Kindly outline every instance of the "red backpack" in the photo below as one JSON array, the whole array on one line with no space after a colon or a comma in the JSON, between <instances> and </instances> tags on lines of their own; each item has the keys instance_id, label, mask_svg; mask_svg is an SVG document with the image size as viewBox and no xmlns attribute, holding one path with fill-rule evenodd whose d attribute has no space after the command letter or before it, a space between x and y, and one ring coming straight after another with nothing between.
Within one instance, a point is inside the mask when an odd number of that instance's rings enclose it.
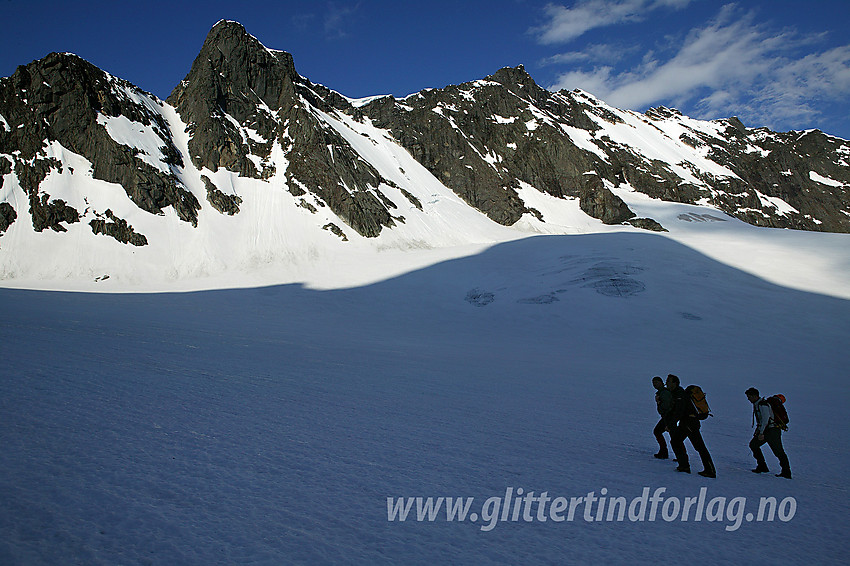
<instances>
[{"instance_id":1,"label":"red backpack","mask_svg":"<svg viewBox=\"0 0 850 566\"><path fill-rule=\"evenodd\" d=\"M784 405L786 399L784 395L780 394L776 394L765 399L770 406L773 414L773 423L784 431L788 429L789 417Z\"/></svg>"}]
</instances>

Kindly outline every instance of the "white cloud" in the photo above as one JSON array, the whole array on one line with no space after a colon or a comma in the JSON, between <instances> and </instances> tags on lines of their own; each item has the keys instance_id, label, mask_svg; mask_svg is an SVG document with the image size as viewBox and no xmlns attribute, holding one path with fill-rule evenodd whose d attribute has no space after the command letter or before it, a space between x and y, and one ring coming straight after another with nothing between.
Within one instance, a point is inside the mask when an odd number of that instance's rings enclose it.
<instances>
[{"instance_id":1,"label":"white cloud","mask_svg":"<svg viewBox=\"0 0 850 566\"><path fill-rule=\"evenodd\" d=\"M735 114L770 125L796 118L809 118L819 113L818 102L826 97L831 100L850 96L850 45L834 48L824 52L800 54L799 49L811 47L819 38L802 36L790 30L773 31L754 23L752 14L741 15L735 6L723 7L717 18L707 26L691 30L676 51L666 58L650 52L636 68L616 71L609 63L587 70L574 70L560 75L553 88L581 88L618 107L638 109L657 103L671 104L680 108L694 107L704 118Z\"/></svg>"},{"instance_id":2,"label":"white cloud","mask_svg":"<svg viewBox=\"0 0 850 566\"><path fill-rule=\"evenodd\" d=\"M538 41L543 44L566 43L593 29L623 23L641 21L647 17L647 12L664 7L680 9L688 5L693 0L580 0L569 8L555 4L550 4L543 8L549 20L545 25L530 30L538 37Z\"/></svg>"}]
</instances>

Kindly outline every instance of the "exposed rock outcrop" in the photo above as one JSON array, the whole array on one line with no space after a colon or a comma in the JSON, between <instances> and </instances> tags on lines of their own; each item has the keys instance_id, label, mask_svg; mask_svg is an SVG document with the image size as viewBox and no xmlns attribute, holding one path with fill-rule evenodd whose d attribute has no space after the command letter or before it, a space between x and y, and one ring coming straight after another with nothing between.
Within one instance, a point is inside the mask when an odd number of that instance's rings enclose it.
<instances>
[{"instance_id":1,"label":"exposed rock outcrop","mask_svg":"<svg viewBox=\"0 0 850 566\"><path fill-rule=\"evenodd\" d=\"M207 193L207 201L217 210L222 213L232 216L239 212L239 205L243 202L239 196L226 194L217 188L215 184L206 176L202 174L201 178L205 185Z\"/></svg>"},{"instance_id":2,"label":"exposed rock outcrop","mask_svg":"<svg viewBox=\"0 0 850 566\"><path fill-rule=\"evenodd\" d=\"M103 234L111 237L122 243L128 243L137 246L144 246L148 244L147 239L145 236L134 231L133 227L128 224L126 220L116 217L110 209L107 209L102 217L99 215L89 223L94 234Z\"/></svg>"},{"instance_id":3,"label":"exposed rock outcrop","mask_svg":"<svg viewBox=\"0 0 850 566\"><path fill-rule=\"evenodd\" d=\"M2 202L0 205L0 234L4 233L15 221L18 215L12 205L6 202Z\"/></svg>"},{"instance_id":4,"label":"exposed rock outcrop","mask_svg":"<svg viewBox=\"0 0 850 566\"><path fill-rule=\"evenodd\" d=\"M174 145L169 127L156 108L157 100L127 82L112 76L74 55L65 53L53 53L40 60L18 68L12 76L0 81L0 107L9 129L0 135L0 153L14 155L14 168L22 187L35 200L41 201L37 194L41 182L50 170L59 170L62 164L51 155L63 148L82 156L92 163L92 177L121 185L136 205L149 212L159 214L164 207L172 206L182 220L196 224L199 204L193 195L186 190L169 168L182 165L182 157ZM160 155L147 156L151 161L164 164L161 168L155 167L141 155L141 150L121 143L112 138L105 124L112 118L119 118L148 128L161 140Z\"/></svg>"},{"instance_id":5,"label":"exposed rock outcrop","mask_svg":"<svg viewBox=\"0 0 850 566\"><path fill-rule=\"evenodd\" d=\"M594 176L587 179L584 186L580 192L579 200L581 209L590 216L600 219L605 224L620 224L637 216L629 208L621 198L613 194L604 184L601 178Z\"/></svg>"}]
</instances>

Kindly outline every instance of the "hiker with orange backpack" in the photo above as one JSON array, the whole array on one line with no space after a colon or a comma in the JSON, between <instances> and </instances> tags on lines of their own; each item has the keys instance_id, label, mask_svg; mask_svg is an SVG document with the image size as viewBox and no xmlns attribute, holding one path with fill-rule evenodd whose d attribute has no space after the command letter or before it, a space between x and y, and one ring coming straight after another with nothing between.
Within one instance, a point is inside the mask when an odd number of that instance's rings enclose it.
<instances>
[{"instance_id":1,"label":"hiker with orange backpack","mask_svg":"<svg viewBox=\"0 0 850 566\"><path fill-rule=\"evenodd\" d=\"M685 438L689 439L701 458L704 469L698 475L709 478L716 478L716 470L708 450L700 433L700 426L701 414L695 406L690 393L681 387L679 378L675 375L668 374L666 384L673 397L673 408L671 412L671 446L677 458L678 466L676 470L680 472L690 473L689 459L684 442Z\"/></svg>"},{"instance_id":2,"label":"hiker with orange backpack","mask_svg":"<svg viewBox=\"0 0 850 566\"><path fill-rule=\"evenodd\" d=\"M782 470L775 476L789 479L792 478L789 461L782 444L781 437L782 430L787 430L787 413L782 405L785 401L784 396L780 395L773 396L769 399L762 398L757 388L751 387L745 393L748 399L753 405L753 421L755 428L754 435L749 446L757 462L757 467L751 471L757 473L764 473L769 472L761 448L766 442L779 461Z\"/></svg>"}]
</instances>

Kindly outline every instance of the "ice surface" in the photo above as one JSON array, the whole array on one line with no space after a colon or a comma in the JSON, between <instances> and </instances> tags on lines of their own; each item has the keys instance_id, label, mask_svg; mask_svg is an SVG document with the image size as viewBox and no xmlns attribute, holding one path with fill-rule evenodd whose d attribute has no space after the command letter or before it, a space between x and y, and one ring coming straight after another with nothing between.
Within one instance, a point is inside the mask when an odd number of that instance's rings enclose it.
<instances>
[{"instance_id":1,"label":"ice surface","mask_svg":"<svg viewBox=\"0 0 850 566\"><path fill-rule=\"evenodd\" d=\"M711 563L756 563L778 547L787 564L840 563L848 552L846 478L850 429L835 422L850 401L844 375L850 361L850 301L782 287L725 265L665 236L634 232L528 237L366 285L317 291L298 284L189 293L93 294L0 289L0 353L3 359L0 488L0 564L320 564L555 563L658 564L659 552L686 553ZM610 496L637 497L644 487L666 487L668 496L693 497L706 486L710 497L794 497L799 505L791 522L744 522L737 531L727 532L730 521L672 522L503 522L483 533L480 522L388 522L387 496L476 497L476 506L511 487L568 498L606 489ZM671 371L706 390L714 415L701 429L719 471L716 481L675 473L673 462L653 460L655 411L650 378ZM751 406L742 393L750 385L787 396L792 429L782 436L796 477L790 481L750 473ZM678 222L704 234L734 227L727 222Z\"/></svg>"}]
</instances>

